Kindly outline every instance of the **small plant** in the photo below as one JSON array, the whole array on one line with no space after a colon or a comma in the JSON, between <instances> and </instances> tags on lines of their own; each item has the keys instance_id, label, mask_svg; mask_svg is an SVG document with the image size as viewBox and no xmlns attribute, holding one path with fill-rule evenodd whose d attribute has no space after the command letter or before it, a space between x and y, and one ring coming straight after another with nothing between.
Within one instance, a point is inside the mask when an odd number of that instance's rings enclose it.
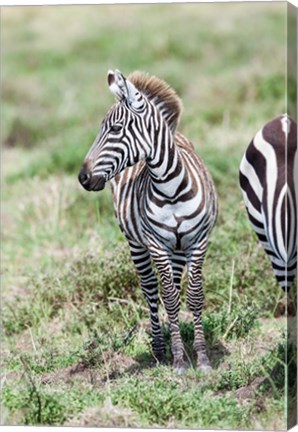
<instances>
[{"instance_id":1,"label":"small plant","mask_svg":"<svg viewBox=\"0 0 298 432\"><path fill-rule=\"evenodd\" d=\"M103 402L103 395L95 389L83 389L79 387L74 387L70 390L63 387L55 389L43 386L35 378L31 378L28 382L16 389L13 385L5 385L2 394L2 400L4 405L10 412L11 418L17 417L17 424L30 425L61 425L69 417L81 411L86 406L97 404Z\"/></svg>"},{"instance_id":2,"label":"small plant","mask_svg":"<svg viewBox=\"0 0 298 432\"><path fill-rule=\"evenodd\" d=\"M81 359L85 365L89 367L93 367L100 366L104 360L103 359L104 353L108 351L114 354L123 350L126 346L130 344L135 334L136 327L133 327L126 332L110 332L98 333L95 329L92 336L84 345L83 350L80 355Z\"/></svg>"},{"instance_id":3,"label":"small plant","mask_svg":"<svg viewBox=\"0 0 298 432\"><path fill-rule=\"evenodd\" d=\"M279 392L286 393L291 398L296 397L297 379L297 351L293 341L289 340L286 334L283 334L282 340L277 343L275 347L262 361L262 366L267 375L267 379L264 383L263 387L263 391L273 390L275 397L279 397Z\"/></svg>"},{"instance_id":4,"label":"small plant","mask_svg":"<svg viewBox=\"0 0 298 432\"><path fill-rule=\"evenodd\" d=\"M258 320L259 312L259 308L253 304L244 306L243 304L239 304L231 310L230 313L223 310L217 312L213 312L209 314L205 314L203 321L207 339L211 345L216 339L221 338L228 339L245 337L251 330L259 325Z\"/></svg>"},{"instance_id":5,"label":"small plant","mask_svg":"<svg viewBox=\"0 0 298 432\"><path fill-rule=\"evenodd\" d=\"M227 390L225 391L235 390L250 384L260 371L259 364L255 362L249 363L241 360L229 362L228 369L220 372L220 377L214 385L214 389L218 391L221 390Z\"/></svg>"}]
</instances>

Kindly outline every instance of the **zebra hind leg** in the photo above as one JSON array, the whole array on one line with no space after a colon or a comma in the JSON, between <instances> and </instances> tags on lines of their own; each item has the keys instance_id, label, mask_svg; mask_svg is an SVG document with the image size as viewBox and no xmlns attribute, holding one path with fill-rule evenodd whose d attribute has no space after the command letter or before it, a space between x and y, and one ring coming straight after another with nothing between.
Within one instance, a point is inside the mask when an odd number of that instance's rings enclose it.
<instances>
[{"instance_id":1,"label":"zebra hind leg","mask_svg":"<svg viewBox=\"0 0 298 432\"><path fill-rule=\"evenodd\" d=\"M156 265L161 278L163 302L169 319L171 340L171 349L173 357L173 366L179 375L185 371L184 350L180 332L178 316L180 308L180 289L178 289L174 281L172 263L166 252L154 249L151 253L151 255ZM177 276L176 281L178 282Z\"/></svg>"},{"instance_id":2,"label":"zebra hind leg","mask_svg":"<svg viewBox=\"0 0 298 432\"><path fill-rule=\"evenodd\" d=\"M207 355L206 344L203 328L202 319L202 311L204 300L204 295L202 285L202 268L204 257L206 250L206 246L200 246L192 255L188 265L188 286L186 295L188 306L194 317L194 349L197 355L197 368L204 373L209 373L212 369Z\"/></svg>"},{"instance_id":3,"label":"zebra hind leg","mask_svg":"<svg viewBox=\"0 0 298 432\"><path fill-rule=\"evenodd\" d=\"M184 253L181 253L177 252L173 254L172 259L173 278L176 289L180 297L181 291L181 281L184 268L185 268L186 260ZM187 363L186 362L182 363L181 363L177 369L178 374L184 374L182 373L186 372L187 367Z\"/></svg>"},{"instance_id":4,"label":"zebra hind leg","mask_svg":"<svg viewBox=\"0 0 298 432\"><path fill-rule=\"evenodd\" d=\"M186 258L184 254L185 253L180 253L176 252L173 254L172 261L173 274L174 282L176 287L180 294L181 288L181 280L184 268L185 268L186 262Z\"/></svg>"},{"instance_id":5,"label":"zebra hind leg","mask_svg":"<svg viewBox=\"0 0 298 432\"><path fill-rule=\"evenodd\" d=\"M154 357L159 361L165 361L165 344L163 335L161 329L158 312L158 303L159 299L158 294L158 280L153 270L149 252L144 248L137 245L130 244L130 250L132 259L134 263L140 279L142 291L146 299L150 312L150 316L152 335L152 349Z\"/></svg>"}]
</instances>

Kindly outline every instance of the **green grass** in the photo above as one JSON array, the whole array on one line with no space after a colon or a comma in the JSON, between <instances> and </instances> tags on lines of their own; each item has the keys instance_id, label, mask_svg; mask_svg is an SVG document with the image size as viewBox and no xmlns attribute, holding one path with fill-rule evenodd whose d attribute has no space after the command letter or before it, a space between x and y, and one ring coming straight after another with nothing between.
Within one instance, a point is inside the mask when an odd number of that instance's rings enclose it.
<instances>
[{"instance_id":1,"label":"green grass","mask_svg":"<svg viewBox=\"0 0 298 432\"><path fill-rule=\"evenodd\" d=\"M200 4L11 8L2 10L2 140L3 144L2 203L3 378L2 405L3 423L79 426L280 429L286 428L285 405L285 368L289 368L289 382L294 382L295 349L290 350L286 361L287 340L285 335L284 296L274 279L269 262L255 236L246 215L238 183L238 169L244 150L257 130L269 119L284 111L285 4ZM170 336L165 311L161 308L161 319L166 341L166 364L155 365L151 352L148 312L124 238L115 220L111 192L107 189L98 194L87 193L78 185L77 177L81 164L98 130L100 122L113 100L106 83L106 73L109 68L119 68L125 75L138 68L167 80L183 99L184 110L179 130L191 139L212 174L219 197L219 217L211 238L203 273L205 296L203 321L213 373L205 378L194 368L193 323L185 305L186 278L183 279L181 327L189 368L185 376L177 377L171 367ZM289 391L289 401L295 405L294 393Z\"/></svg>"}]
</instances>

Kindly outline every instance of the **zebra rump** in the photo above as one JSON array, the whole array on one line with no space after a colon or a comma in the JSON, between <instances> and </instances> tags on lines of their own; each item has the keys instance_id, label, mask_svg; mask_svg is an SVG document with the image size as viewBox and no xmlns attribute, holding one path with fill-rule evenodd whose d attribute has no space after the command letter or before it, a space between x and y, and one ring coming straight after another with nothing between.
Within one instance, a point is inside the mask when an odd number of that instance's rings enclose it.
<instances>
[{"instance_id":1,"label":"zebra rump","mask_svg":"<svg viewBox=\"0 0 298 432\"><path fill-rule=\"evenodd\" d=\"M247 148L240 165L240 184L249 219L265 251L271 260L273 271L279 284L283 290L288 291L294 280L297 270L297 212L295 190L295 176L297 176L298 163L297 156L297 126L294 120L286 114L274 118L264 126L255 136Z\"/></svg>"}]
</instances>

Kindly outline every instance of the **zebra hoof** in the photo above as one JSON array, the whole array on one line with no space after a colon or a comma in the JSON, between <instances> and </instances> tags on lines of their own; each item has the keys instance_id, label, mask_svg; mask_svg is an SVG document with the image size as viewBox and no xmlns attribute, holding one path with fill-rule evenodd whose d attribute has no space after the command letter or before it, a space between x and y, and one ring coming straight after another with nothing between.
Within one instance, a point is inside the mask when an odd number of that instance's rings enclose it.
<instances>
[{"instance_id":1,"label":"zebra hoof","mask_svg":"<svg viewBox=\"0 0 298 432\"><path fill-rule=\"evenodd\" d=\"M182 360L178 359L180 360L174 361L173 365L174 369L177 374L178 375L182 375L187 371L187 367L186 363Z\"/></svg>"},{"instance_id":2,"label":"zebra hoof","mask_svg":"<svg viewBox=\"0 0 298 432\"><path fill-rule=\"evenodd\" d=\"M212 368L209 361L208 356L207 357L206 353L198 353L197 364L197 369L206 375L212 372Z\"/></svg>"},{"instance_id":3,"label":"zebra hoof","mask_svg":"<svg viewBox=\"0 0 298 432\"><path fill-rule=\"evenodd\" d=\"M205 375L207 375L211 373L212 371L212 366L211 368L210 364L204 363L200 363L202 364L199 364L197 368L198 368L199 371Z\"/></svg>"},{"instance_id":4,"label":"zebra hoof","mask_svg":"<svg viewBox=\"0 0 298 432\"><path fill-rule=\"evenodd\" d=\"M182 366L182 367L175 368L176 374L179 376L184 375L186 373L187 369L187 367L186 366Z\"/></svg>"}]
</instances>

